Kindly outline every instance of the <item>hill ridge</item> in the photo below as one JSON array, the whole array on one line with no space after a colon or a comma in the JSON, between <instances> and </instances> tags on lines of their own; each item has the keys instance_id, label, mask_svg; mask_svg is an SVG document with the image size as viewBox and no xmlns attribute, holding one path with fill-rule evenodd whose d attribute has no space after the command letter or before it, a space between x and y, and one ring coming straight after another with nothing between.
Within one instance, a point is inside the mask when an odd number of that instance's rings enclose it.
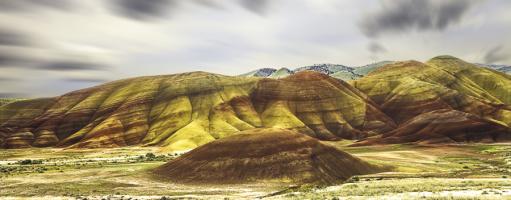
<instances>
[{"instance_id":1,"label":"hill ridge","mask_svg":"<svg viewBox=\"0 0 511 200\"><path fill-rule=\"evenodd\" d=\"M348 82L314 71L303 70L292 75L278 79L254 77L226 76L204 72L196 72L125 79L75 91L52 98L25 100L10 103L0 107L0 147L9 148L57 146L79 148L116 147L139 145L162 146L165 151L192 149L217 139L236 134L241 131L259 128L281 128L295 130L323 140L354 139L360 140L387 135L393 131L404 126L412 127L418 125L408 123L410 119L422 116L427 118L431 112L446 109L446 113L463 112L484 120L475 120L489 125L495 122L502 130L501 134L507 134L511 125L511 77L449 56L440 56L423 63L416 61L394 62L378 68L364 77ZM474 121L466 120L466 124L459 125L462 131L464 126L469 127ZM466 132L460 131L460 135L468 136Z\"/></svg>"}]
</instances>

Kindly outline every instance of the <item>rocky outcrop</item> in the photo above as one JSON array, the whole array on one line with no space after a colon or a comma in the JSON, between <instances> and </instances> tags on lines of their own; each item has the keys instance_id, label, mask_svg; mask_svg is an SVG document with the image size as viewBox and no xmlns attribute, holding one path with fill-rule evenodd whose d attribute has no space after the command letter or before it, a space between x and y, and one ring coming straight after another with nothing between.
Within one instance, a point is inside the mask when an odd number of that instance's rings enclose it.
<instances>
[{"instance_id":1,"label":"rocky outcrop","mask_svg":"<svg viewBox=\"0 0 511 200\"><path fill-rule=\"evenodd\" d=\"M252 129L230 137L214 141L191 151L165 164L154 171L157 176L169 179L176 182L187 183L244 183L256 181L278 181L296 183L309 183L334 184L342 182L354 175L358 175L378 172L380 169L333 147L322 143L318 140L300 133L282 129Z\"/></svg>"}]
</instances>

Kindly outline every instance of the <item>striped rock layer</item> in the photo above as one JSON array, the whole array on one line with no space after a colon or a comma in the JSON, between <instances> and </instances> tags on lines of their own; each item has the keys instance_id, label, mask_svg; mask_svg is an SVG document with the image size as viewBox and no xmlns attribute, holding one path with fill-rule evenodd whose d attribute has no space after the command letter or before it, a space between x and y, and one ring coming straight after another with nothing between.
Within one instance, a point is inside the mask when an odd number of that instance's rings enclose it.
<instances>
[{"instance_id":1,"label":"striped rock layer","mask_svg":"<svg viewBox=\"0 0 511 200\"><path fill-rule=\"evenodd\" d=\"M396 129L359 143L362 144L421 142L428 143L451 142L491 142L507 140L511 139L511 76L503 73L479 67L450 56L438 56L425 63L414 61L407 61L390 64L373 71L363 78L352 82L353 86L369 96L387 116L391 117L398 125Z\"/></svg>"},{"instance_id":2,"label":"striped rock layer","mask_svg":"<svg viewBox=\"0 0 511 200\"><path fill-rule=\"evenodd\" d=\"M511 123L511 76L503 73L471 64L450 56L438 56L425 63L414 61L395 62L377 67L366 76L348 83L317 72L304 71L279 79L248 77L235 77L199 72L160 76L141 77L121 80L73 92L53 98L22 100L9 103L0 107L0 147L7 148L38 147L65 147L86 148L131 146L135 145L160 146L169 151L192 149L217 139L236 134L241 131L257 128L280 128L294 130L322 140L351 139L365 140L359 144L421 142L431 143L442 142L500 141L509 139ZM456 121L439 120L450 116Z\"/></svg>"},{"instance_id":3,"label":"striped rock layer","mask_svg":"<svg viewBox=\"0 0 511 200\"><path fill-rule=\"evenodd\" d=\"M381 170L334 147L322 143L316 139L293 131L281 129L254 129L244 131L237 135L217 140L195 149L157 168L154 173L160 177L164 177L176 182L191 183L243 183L257 181L279 181L295 183L308 183L335 184L346 180L352 176L377 172Z\"/></svg>"},{"instance_id":4,"label":"striped rock layer","mask_svg":"<svg viewBox=\"0 0 511 200\"><path fill-rule=\"evenodd\" d=\"M5 148L38 147L45 147L49 146L83 148L116 147L137 145L162 146L165 150L174 151L191 149L217 139L232 135L242 131L261 127L295 129L319 139L363 138L370 134L379 134L395 128L395 124L365 95L345 82L314 72L305 71L280 80L242 77L232 77L200 72L161 76L143 77L121 80L94 87L76 91L54 98L19 101L0 107L0 145Z\"/></svg>"}]
</instances>

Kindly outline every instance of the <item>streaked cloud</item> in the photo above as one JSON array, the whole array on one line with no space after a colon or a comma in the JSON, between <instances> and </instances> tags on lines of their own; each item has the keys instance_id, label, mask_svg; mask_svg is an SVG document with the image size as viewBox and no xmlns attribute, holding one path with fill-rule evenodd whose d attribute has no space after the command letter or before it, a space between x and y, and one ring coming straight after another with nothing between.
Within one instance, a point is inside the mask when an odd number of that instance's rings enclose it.
<instances>
[{"instance_id":1,"label":"streaked cloud","mask_svg":"<svg viewBox=\"0 0 511 200\"><path fill-rule=\"evenodd\" d=\"M385 47L378 43L373 41L374 42L372 42L368 45L368 49L371 53L375 54L387 52L387 49Z\"/></svg>"},{"instance_id":2,"label":"streaked cloud","mask_svg":"<svg viewBox=\"0 0 511 200\"><path fill-rule=\"evenodd\" d=\"M259 14L265 14L268 8L270 1L268 0L240 0L241 5L248 10Z\"/></svg>"},{"instance_id":3,"label":"streaked cloud","mask_svg":"<svg viewBox=\"0 0 511 200\"><path fill-rule=\"evenodd\" d=\"M463 16L467 11L476 1L470 0L451 0L447 1L443 0L396 0L387 2L381 10L367 15L360 24L361 29L364 34L369 37L377 37L382 34L389 33L395 33L406 32L414 30L422 31L425 30L443 30L452 25L460 22Z\"/></svg>"},{"instance_id":4,"label":"streaked cloud","mask_svg":"<svg viewBox=\"0 0 511 200\"><path fill-rule=\"evenodd\" d=\"M111 0L114 12L126 17L139 20L147 20L156 18L165 17L177 4L176 0Z\"/></svg>"},{"instance_id":5,"label":"streaked cloud","mask_svg":"<svg viewBox=\"0 0 511 200\"><path fill-rule=\"evenodd\" d=\"M68 10L72 8L72 2L74 1L68 0L0 0L0 11L6 12L25 11L30 11L34 9L49 9L64 10Z\"/></svg>"},{"instance_id":6,"label":"streaked cloud","mask_svg":"<svg viewBox=\"0 0 511 200\"><path fill-rule=\"evenodd\" d=\"M325 0L92 0L0 0L0 76L5 77L0 92L14 94L22 90L34 97L58 95L74 90L95 85L109 80L146 75L168 74L199 70L229 75L241 74L261 67L290 68L321 63L333 63L351 66L359 66L382 60L426 60L437 55L448 54L473 62L496 62L504 64L511 62L506 56L507 48L511 46L511 16L509 12L511 1L505 0L453 0L449 1L437 0L359 0L347 1Z\"/></svg>"},{"instance_id":7,"label":"streaked cloud","mask_svg":"<svg viewBox=\"0 0 511 200\"><path fill-rule=\"evenodd\" d=\"M100 64L84 62L76 61L57 61L55 62L51 62L43 64L38 68L41 69L57 71L67 71L86 70L105 70L108 68L105 66Z\"/></svg>"},{"instance_id":8,"label":"streaked cloud","mask_svg":"<svg viewBox=\"0 0 511 200\"><path fill-rule=\"evenodd\" d=\"M0 45L18 46L22 46L29 45L30 42L28 37L24 35L23 34L12 30L2 29L0 27Z\"/></svg>"},{"instance_id":9,"label":"streaked cloud","mask_svg":"<svg viewBox=\"0 0 511 200\"><path fill-rule=\"evenodd\" d=\"M503 46L504 45L497 45L489 50L485 55L484 58L485 63L492 64L499 63L497 62L508 61L509 63L511 56L511 54L505 52Z\"/></svg>"},{"instance_id":10,"label":"streaked cloud","mask_svg":"<svg viewBox=\"0 0 511 200\"><path fill-rule=\"evenodd\" d=\"M73 78L66 78L62 79L63 81L70 82L77 82L94 83L103 83L111 80L102 78L97 78L89 77L91 78L79 77L75 77Z\"/></svg>"}]
</instances>

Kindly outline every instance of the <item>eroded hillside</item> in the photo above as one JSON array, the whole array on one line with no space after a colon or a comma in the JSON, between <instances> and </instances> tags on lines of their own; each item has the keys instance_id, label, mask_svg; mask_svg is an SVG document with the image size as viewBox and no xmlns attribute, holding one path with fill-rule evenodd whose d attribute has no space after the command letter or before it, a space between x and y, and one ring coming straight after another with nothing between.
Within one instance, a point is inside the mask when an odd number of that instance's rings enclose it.
<instances>
[{"instance_id":1,"label":"eroded hillside","mask_svg":"<svg viewBox=\"0 0 511 200\"><path fill-rule=\"evenodd\" d=\"M506 74L477 66L449 56L439 56L425 63L414 61L395 62L376 69L363 78L348 83L321 73L310 71L302 71L281 79L229 76L198 72L160 76L141 77L121 80L73 92L53 98L17 101L0 107L0 145L5 148L40 147L73 147L78 148L117 147L137 145L152 146L163 146L164 150L175 151L191 149L217 139L236 134L241 131L257 128L277 128L292 129L322 140L351 139L365 140L358 144L420 142L434 143L438 142L497 141L509 139L511 122L511 77Z\"/></svg>"},{"instance_id":2,"label":"eroded hillside","mask_svg":"<svg viewBox=\"0 0 511 200\"><path fill-rule=\"evenodd\" d=\"M399 125L398 129L384 134L382 138L374 138L364 143L384 143L423 142L451 142L480 141L485 140L490 141L505 140L510 138L511 114L511 77L505 74L479 67L450 56L438 56L425 63L414 61L408 61L387 65L372 72L368 76L352 82L353 86L365 93L380 106L383 112L389 116Z\"/></svg>"},{"instance_id":3,"label":"eroded hillside","mask_svg":"<svg viewBox=\"0 0 511 200\"><path fill-rule=\"evenodd\" d=\"M0 121L2 146L6 148L15 148L35 146L40 147L54 146L61 147L117 147L135 145L155 145L162 146L167 150L182 150L194 148L219 138L228 136L244 130L260 127L295 129L320 139L363 138L369 134L376 135L392 130L395 126L392 120L383 114L377 106L363 94L345 82L315 72L305 71L280 80L240 77L232 77L200 72L163 76L144 77L122 80L69 93L56 98L20 101L1 107Z\"/></svg>"}]
</instances>

